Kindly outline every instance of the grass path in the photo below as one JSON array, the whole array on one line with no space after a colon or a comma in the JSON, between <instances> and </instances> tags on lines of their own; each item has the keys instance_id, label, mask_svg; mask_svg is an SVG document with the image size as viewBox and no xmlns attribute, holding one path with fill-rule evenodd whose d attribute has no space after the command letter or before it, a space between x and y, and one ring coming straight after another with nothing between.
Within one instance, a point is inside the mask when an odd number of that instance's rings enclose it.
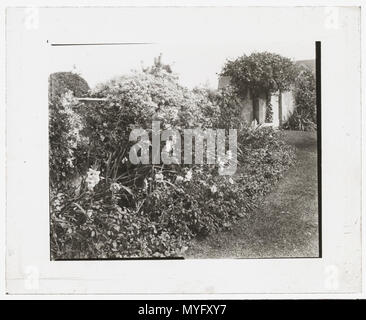
<instances>
[{"instance_id":1,"label":"grass path","mask_svg":"<svg viewBox=\"0 0 366 320\"><path fill-rule=\"evenodd\" d=\"M230 230L214 234L203 240L194 240L190 248L185 254L185 258L247 258L318 257L318 217L317 194L317 150L316 133L292 131L285 131L285 140L296 147L297 162L285 175L283 179L274 187L273 191L263 198L257 209L247 217L242 219Z\"/></svg>"}]
</instances>

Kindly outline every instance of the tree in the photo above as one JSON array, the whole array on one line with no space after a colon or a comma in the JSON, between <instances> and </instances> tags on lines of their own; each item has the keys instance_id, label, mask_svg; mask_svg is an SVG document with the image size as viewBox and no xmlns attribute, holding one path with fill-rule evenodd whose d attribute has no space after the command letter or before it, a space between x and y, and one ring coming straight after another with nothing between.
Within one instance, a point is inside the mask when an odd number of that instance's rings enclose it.
<instances>
[{"instance_id":1,"label":"tree","mask_svg":"<svg viewBox=\"0 0 366 320\"><path fill-rule=\"evenodd\" d=\"M296 69L294 64L290 59L277 54L266 52L261 53L254 53L249 56L244 55L234 60L228 60L221 73L221 75L230 77L231 83L240 95L246 96L248 88L254 96L256 96L263 92L268 93L279 91L284 91L289 90L291 85L294 81L296 76Z\"/></svg>"}]
</instances>

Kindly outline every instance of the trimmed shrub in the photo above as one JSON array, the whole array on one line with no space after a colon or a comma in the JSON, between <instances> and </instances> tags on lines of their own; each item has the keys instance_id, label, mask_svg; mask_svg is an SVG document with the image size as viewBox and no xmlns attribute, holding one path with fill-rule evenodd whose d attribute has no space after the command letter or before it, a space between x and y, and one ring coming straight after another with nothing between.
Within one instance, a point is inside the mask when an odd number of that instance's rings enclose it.
<instances>
[{"instance_id":1,"label":"trimmed shrub","mask_svg":"<svg viewBox=\"0 0 366 320\"><path fill-rule=\"evenodd\" d=\"M49 78L49 87L48 91L49 95L49 100L54 101L60 99L65 92L71 91L75 97L81 97L88 93L90 89L88 83L80 75L70 72L57 72L51 74Z\"/></svg>"},{"instance_id":2,"label":"trimmed shrub","mask_svg":"<svg viewBox=\"0 0 366 320\"><path fill-rule=\"evenodd\" d=\"M81 132L84 127L84 119L76 110L78 105L78 101L74 99L74 95L81 96L87 94L89 87L86 81L78 75L70 72L58 72L50 75L49 80L49 156L50 178L50 183L53 187L65 185L82 170L85 165L85 150L87 142L86 138L82 136Z\"/></svg>"},{"instance_id":3,"label":"trimmed shrub","mask_svg":"<svg viewBox=\"0 0 366 320\"><path fill-rule=\"evenodd\" d=\"M52 187L61 187L66 185L75 177L83 171L86 164L86 158L88 138L81 133L85 125L85 122L82 116L76 112L78 103L74 98L70 90L64 94L58 101L49 101L49 153L50 183Z\"/></svg>"}]
</instances>

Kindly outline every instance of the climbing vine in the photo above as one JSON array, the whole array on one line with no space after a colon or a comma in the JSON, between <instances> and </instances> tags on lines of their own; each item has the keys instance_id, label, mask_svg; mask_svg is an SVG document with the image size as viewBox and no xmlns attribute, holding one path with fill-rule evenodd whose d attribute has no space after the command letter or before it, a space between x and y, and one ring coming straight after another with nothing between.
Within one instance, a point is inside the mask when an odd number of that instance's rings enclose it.
<instances>
[{"instance_id":1,"label":"climbing vine","mask_svg":"<svg viewBox=\"0 0 366 320\"><path fill-rule=\"evenodd\" d=\"M236 88L238 94L245 98L248 89L255 97L262 93L269 94L278 91L288 91L295 80L297 71L295 65L290 59L277 54L266 52L254 53L248 56L244 54L244 55L234 60L228 60L225 65L221 73L222 76L229 76L231 84Z\"/></svg>"},{"instance_id":2,"label":"climbing vine","mask_svg":"<svg viewBox=\"0 0 366 320\"><path fill-rule=\"evenodd\" d=\"M273 118L273 112L270 100L271 94L277 91L287 91L295 81L297 73L297 69L295 65L290 59L277 54L266 52L254 53L248 56L244 54L244 55L234 60L228 60L225 65L221 73L221 76L229 76L231 85L234 87L236 94L240 97L245 99L246 98L248 91L252 94L253 100L264 94L267 98L267 105L265 118L265 122L272 122Z\"/></svg>"},{"instance_id":3,"label":"climbing vine","mask_svg":"<svg viewBox=\"0 0 366 320\"><path fill-rule=\"evenodd\" d=\"M272 123L273 119L273 110L270 97L267 96L266 107L265 122L268 123Z\"/></svg>"}]
</instances>

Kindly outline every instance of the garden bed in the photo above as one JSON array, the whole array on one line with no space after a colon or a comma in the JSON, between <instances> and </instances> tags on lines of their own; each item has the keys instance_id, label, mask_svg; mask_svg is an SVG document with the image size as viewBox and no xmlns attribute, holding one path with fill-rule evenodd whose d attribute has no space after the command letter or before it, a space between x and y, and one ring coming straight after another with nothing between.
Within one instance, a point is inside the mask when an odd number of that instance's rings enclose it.
<instances>
[{"instance_id":1,"label":"garden bed","mask_svg":"<svg viewBox=\"0 0 366 320\"><path fill-rule=\"evenodd\" d=\"M259 198L269 192L294 161L294 150L281 139L281 132L271 128L253 129L240 124L237 137L237 174L228 176L218 175L220 164L170 164L132 164L128 159L128 153L133 143L129 140L130 131L137 127L146 128L151 141L152 130L151 120L159 120L163 128L173 128L180 131L186 128L238 128L238 118L233 91L225 90L215 93L200 89L190 90L180 86L173 75L163 70L155 70L120 77L99 86L88 94L99 101L86 102L75 98L69 91L50 100L50 179L51 259L93 259L171 257L183 256L193 238L204 237L232 226L255 207Z\"/></svg>"}]
</instances>

